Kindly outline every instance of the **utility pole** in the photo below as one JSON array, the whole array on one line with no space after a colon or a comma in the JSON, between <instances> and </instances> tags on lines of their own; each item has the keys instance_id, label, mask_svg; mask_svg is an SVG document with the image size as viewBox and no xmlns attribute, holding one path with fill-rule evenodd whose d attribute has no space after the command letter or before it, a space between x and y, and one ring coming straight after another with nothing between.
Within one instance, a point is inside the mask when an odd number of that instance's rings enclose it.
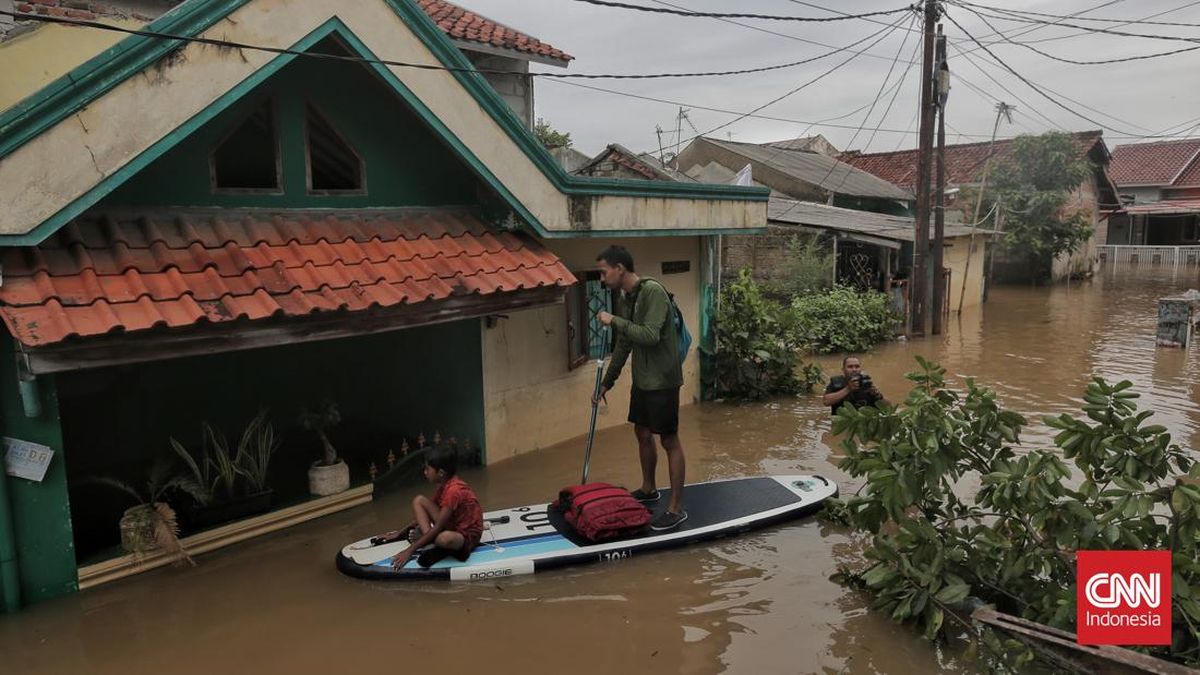
<instances>
[{"instance_id":1,"label":"utility pole","mask_svg":"<svg viewBox=\"0 0 1200 675\"><path fill-rule=\"evenodd\" d=\"M997 113L989 146L982 173L981 182L972 220L970 224L972 228L967 259L963 276L957 312L961 315L965 294L968 275L975 246L975 229L981 225L980 218L980 213L989 175L990 166L999 125L1002 117L1012 124L1012 113L1016 108L1002 101L996 104L995 108ZM995 222L999 222L998 216Z\"/></svg>"},{"instance_id":2,"label":"utility pole","mask_svg":"<svg viewBox=\"0 0 1200 675\"><path fill-rule=\"evenodd\" d=\"M949 71L947 62L946 41L942 25L937 25L935 78L937 110L938 108L937 155L936 161L937 173L935 220L935 232L933 242L933 282L931 310L932 318L932 334L942 335L944 320L943 308L947 301L946 294L944 258L945 204L946 173L945 160L945 125L946 105L949 93Z\"/></svg>"},{"instance_id":3,"label":"utility pole","mask_svg":"<svg viewBox=\"0 0 1200 675\"><path fill-rule=\"evenodd\" d=\"M914 258L913 271L910 290L910 329L913 336L925 336L928 320L928 304L929 272L928 265L929 241L931 157L936 106L933 97L933 68L935 40L935 26L940 13L938 0L924 0L924 37L921 78L920 124L919 130Z\"/></svg>"}]
</instances>

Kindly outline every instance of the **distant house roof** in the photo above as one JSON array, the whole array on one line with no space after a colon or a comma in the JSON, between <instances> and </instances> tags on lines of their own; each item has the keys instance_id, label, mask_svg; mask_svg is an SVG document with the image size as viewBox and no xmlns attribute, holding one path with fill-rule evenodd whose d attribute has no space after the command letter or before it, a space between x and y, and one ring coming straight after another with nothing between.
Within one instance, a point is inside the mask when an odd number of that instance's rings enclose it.
<instances>
[{"instance_id":1,"label":"distant house roof","mask_svg":"<svg viewBox=\"0 0 1200 675\"><path fill-rule=\"evenodd\" d=\"M662 180L693 183L698 181L683 173L662 164L659 160L648 153L635 153L619 144L612 143L588 162L573 172L579 175L598 175L606 161L618 165L635 173L648 180Z\"/></svg>"},{"instance_id":2,"label":"distant house roof","mask_svg":"<svg viewBox=\"0 0 1200 675\"><path fill-rule=\"evenodd\" d=\"M1124 211L1131 214L1179 215L1200 214L1200 199L1180 199L1124 206Z\"/></svg>"},{"instance_id":3,"label":"distant house roof","mask_svg":"<svg viewBox=\"0 0 1200 675\"><path fill-rule=\"evenodd\" d=\"M911 150L866 154L855 151L843 153L840 159L893 184L911 190L915 189L916 182L918 150ZM946 145L946 165L947 183L952 186L977 183L988 156L989 142ZM1109 154L1102 140L1102 132L1097 130L1073 133L1081 155L1089 155L1096 163L1103 163L1108 160ZM995 141L991 154L993 158L1002 159L1010 155L1012 147L1011 138Z\"/></svg>"},{"instance_id":4,"label":"distant house roof","mask_svg":"<svg viewBox=\"0 0 1200 675\"><path fill-rule=\"evenodd\" d=\"M814 152L834 157L841 153L822 135L780 140L761 144L766 147L779 148L787 150L807 152Z\"/></svg>"},{"instance_id":5,"label":"distant house roof","mask_svg":"<svg viewBox=\"0 0 1200 675\"><path fill-rule=\"evenodd\" d=\"M570 62L574 57L544 42L459 6L443 0L418 0L418 3L436 24L451 37L457 40L488 45L498 48L511 50L563 62Z\"/></svg>"},{"instance_id":6,"label":"distant house roof","mask_svg":"<svg viewBox=\"0 0 1200 675\"><path fill-rule=\"evenodd\" d=\"M1200 185L1200 139L1186 139L1117 146L1113 151L1110 174L1118 187L1157 186L1179 187Z\"/></svg>"},{"instance_id":7,"label":"distant house roof","mask_svg":"<svg viewBox=\"0 0 1200 675\"><path fill-rule=\"evenodd\" d=\"M896 241L911 242L915 240L915 219L908 217L896 216L831 206L824 204L771 197L768 206L768 222L800 225L865 235ZM944 231L946 237L968 236L972 231L986 234L988 230L959 225L946 224ZM931 236L934 227L930 224Z\"/></svg>"},{"instance_id":8,"label":"distant house roof","mask_svg":"<svg viewBox=\"0 0 1200 675\"><path fill-rule=\"evenodd\" d=\"M696 142L707 142L739 155L751 162L757 162L805 182L837 194L865 197L905 200L911 199L911 195L895 185L839 160L819 153L794 151L776 147L766 147L761 145L719 140L705 137Z\"/></svg>"}]
</instances>

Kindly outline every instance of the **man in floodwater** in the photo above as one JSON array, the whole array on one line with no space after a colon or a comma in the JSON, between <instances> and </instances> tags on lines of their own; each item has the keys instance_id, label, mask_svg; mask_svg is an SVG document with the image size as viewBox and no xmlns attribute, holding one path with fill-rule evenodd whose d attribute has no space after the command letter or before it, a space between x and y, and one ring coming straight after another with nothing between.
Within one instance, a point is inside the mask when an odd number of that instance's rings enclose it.
<instances>
[{"instance_id":1,"label":"man in floodwater","mask_svg":"<svg viewBox=\"0 0 1200 675\"><path fill-rule=\"evenodd\" d=\"M831 407L831 415L836 415L840 407L848 403L856 408L867 406L886 401L869 376L862 373L861 359L853 356L848 356L843 359L842 374L831 378L823 397L823 404Z\"/></svg>"},{"instance_id":2,"label":"man in floodwater","mask_svg":"<svg viewBox=\"0 0 1200 675\"><path fill-rule=\"evenodd\" d=\"M616 343L608 369L602 381L601 398L613 387L630 355L633 359L632 390L628 421L634 424L642 472L642 486L631 494L645 504L656 501L662 497L656 486L657 449L654 436L658 435L667 455L671 492L667 510L651 522L651 530L663 531L672 530L688 518L681 499L686 475L684 451L678 435L679 415L679 395L683 380L678 348L678 336L673 317L670 297L665 287L657 280L639 277L635 272L632 255L624 247L613 245L601 252L597 259L604 283L610 288L620 292L615 315L601 311L597 317L602 324L611 327L616 336Z\"/></svg>"}]
</instances>

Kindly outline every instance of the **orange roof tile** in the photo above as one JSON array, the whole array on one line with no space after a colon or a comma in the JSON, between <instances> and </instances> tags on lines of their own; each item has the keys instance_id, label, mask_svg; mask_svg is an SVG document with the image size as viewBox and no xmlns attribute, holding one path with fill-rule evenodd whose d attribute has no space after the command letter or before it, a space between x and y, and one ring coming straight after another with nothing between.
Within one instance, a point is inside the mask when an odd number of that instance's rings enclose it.
<instances>
[{"instance_id":1,"label":"orange roof tile","mask_svg":"<svg viewBox=\"0 0 1200 675\"><path fill-rule=\"evenodd\" d=\"M332 213L208 210L102 215L77 219L40 245L0 250L5 282L0 287L0 317L23 346L40 347L68 339L119 332L283 316L302 316L321 311L358 310L434 301L470 294L486 294L576 283L572 274L552 253L527 236L491 230L470 210L413 208Z\"/></svg>"},{"instance_id":2,"label":"orange roof tile","mask_svg":"<svg viewBox=\"0 0 1200 675\"><path fill-rule=\"evenodd\" d=\"M1144 186L1188 185L1188 182L1179 182L1189 165L1200 157L1200 139L1184 139L1117 146L1114 150L1110 172L1115 183L1120 187L1145 185Z\"/></svg>"},{"instance_id":3,"label":"orange roof tile","mask_svg":"<svg viewBox=\"0 0 1200 675\"><path fill-rule=\"evenodd\" d=\"M532 54L566 62L571 61L574 57L544 42L474 13L464 8L443 0L418 0L418 4L437 25L452 38Z\"/></svg>"}]
</instances>

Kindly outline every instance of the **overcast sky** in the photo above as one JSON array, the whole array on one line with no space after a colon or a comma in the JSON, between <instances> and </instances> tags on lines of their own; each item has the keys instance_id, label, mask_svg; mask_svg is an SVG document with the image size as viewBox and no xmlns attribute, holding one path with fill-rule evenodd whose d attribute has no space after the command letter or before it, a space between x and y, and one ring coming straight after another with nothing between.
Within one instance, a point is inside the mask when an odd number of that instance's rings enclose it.
<instances>
[{"instance_id":1,"label":"overcast sky","mask_svg":"<svg viewBox=\"0 0 1200 675\"><path fill-rule=\"evenodd\" d=\"M690 72L761 67L806 59L832 50L805 40L840 48L886 27L863 19L817 24L746 20L738 22L793 37L782 37L715 19L679 17L593 6L574 0L455 0L459 4L550 43L576 57L565 72L598 73ZM826 78L763 110L760 114L794 121L746 118L712 134L737 141L762 142L820 133L841 149L889 150L915 147L914 129L919 86L914 67L899 90L891 89L918 53L919 33L897 30ZM1133 142L1127 135L1157 133L1190 120L1200 124L1200 50L1160 58L1109 65L1071 65L1051 60L1024 47L1000 41L984 23L965 9L949 7L953 17L1011 67L1076 112L1104 125L1108 147ZM991 132L997 98L1018 107L1013 124L1001 124L1001 137L1050 129L1086 130L1100 127L1052 104L978 50L964 58L954 48L970 51L977 47L956 27L946 20L953 85L948 111L948 142L985 141ZM656 126L664 128L664 144L674 145L677 106L587 90L539 77L536 82L535 111L559 129L570 132L577 148L592 155L611 141L639 150L658 150ZM744 112L754 109L834 67L852 54L842 53L793 68L741 76L639 81L601 80L585 84L684 103ZM1013 38L1059 57L1078 60L1110 59L1187 48L1191 43L1094 34L1059 26L1045 27L990 19L995 26ZM1140 19L1163 12L1152 20L1200 23L1200 0L975 0L981 4L1064 15L1094 8L1082 17ZM788 0L671 0L672 4L697 11L829 16L828 12ZM812 0L811 4L856 13L901 7L905 0ZM1200 38L1200 28L1086 23L1122 31ZM687 117L702 133L731 120L734 116L692 107ZM854 136L868 109L843 116L874 101L897 53L901 54L882 97L862 132ZM829 119L848 128L805 124ZM664 6L655 0L625 0L648 6ZM888 25L901 15L875 18ZM884 119L893 90L899 95ZM535 71L561 70L535 63ZM684 122L684 139L696 133Z\"/></svg>"}]
</instances>

